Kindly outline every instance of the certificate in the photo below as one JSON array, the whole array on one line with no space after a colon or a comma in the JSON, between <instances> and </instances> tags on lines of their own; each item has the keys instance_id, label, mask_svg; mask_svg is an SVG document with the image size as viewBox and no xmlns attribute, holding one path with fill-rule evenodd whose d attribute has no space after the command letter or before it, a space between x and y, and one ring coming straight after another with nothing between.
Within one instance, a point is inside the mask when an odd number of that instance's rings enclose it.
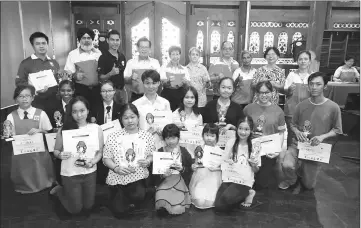
<instances>
[{"instance_id":1,"label":"certificate","mask_svg":"<svg viewBox=\"0 0 361 228\"><path fill-rule=\"evenodd\" d=\"M329 163L332 146L331 144L321 143L317 146L311 146L311 144L307 142L298 142L298 146L299 152L298 158L308 160L320 162L325 163Z\"/></svg>"},{"instance_id":2,"label":"certificate","mask_svg":"<svg viewBox=\"0 0 361 228\"><path fill-rule=\"evenodd\" d=\"M174 164L174 160L171 154L171 152L153 152L153 174L165 174L165 172L169 169L172 164ZM174 170L172 170L173 175L174 174L179 173L178 171Z\"/></svg>"},{"instance_id":3,"label":"certificate","mask_svg":"<svg viewBox=\"0 0 361 228\"><path fill-rule=\"evenodd\" d=\"M265 155L274 153L278 153L282 151L281 147L280 136L278 133L270 135L264 136L263 136L253 139L252 140L253 147L253 151L258 151L259 149L260 156L264 156Z\"/></svg>"},{"instance_id":4,"label":"certificate","mask_svg":"<svg viewBox=\"0 0 361 228\"><path fill-rule=\"evenodd\" d=\"M252 186L254 182L254 175L250 166L241 164L234 163L231 165L227 163L223 163L221 164L222 176L222 181L225 182L230 182L247 186L252 187Z\"/></svg>"},{"instance_id":5,"label":"certificate","mask_svg":"<svg viewBox=\"0 0 361 228\"><path fill-rule=\"evenodd\" d=\"M13 147L14 155L20 155L29 153L44 152L45 152L45 147L42 133L36 133L38 134L30 135L26 134L22 135L15 135L13 136L14 140L12 143Z\"/></svg>"},{"instance_id":6,"label":"certificate","mask_svg":"<svg viewBox=\"0 0 361 228\"><path fill-rule=\"evenodd\" d=\"M155 129L163 130L164 126L168 124L172 123L172 113L169 109L169 111L152 111L142 110L140 113L140 128L144 130L147 130L152 127Z\"/></svg>"},{"instance_id":7,"label":"certificate","mask_svg":"<svg viewBox=\"0 0 361 228\"><path fill-rule=\"evenodd\" d=\"M218 147L213 147L205 145L203 149L204 152L203 157L203 165L208 168L211 167L216 168L220 166L223 161L223 155L224 151Z\"/></svg>"},{"instance_id":8,"label":"certificate","mask_svg":"<svg viewBox=\"0 0 361 228\"><path fill-rule=\"evenodd\" d=\"M179 143L188 144L199 145L203 143L202 133L203 127L203 126L199 126L201 127L194 128L190 131L180 131L180 139Z\"/></svg>"},{"instance_id":9,"label":"certificate","mask_svg":"<svg viewBox=\"0 0 361 228\"><path fill-rule=\"evenodd\" d=\"M74 157L82 159L90 159L94 158L95 154L99 149L99 144L98 131L90 131L85 128L81 128L83 129L66 130L62 131L63 137L63 145L64 151L72 153L72 157Z\"/></svg>"},{"instance_id":10,"label":"certificate","mask_svg":"<svg viewBox=\"0 0 361 228\"><path fill-rule=\"evenodd\" d=\"M142 74L147 70L149 69L133 69L132 72L132 74L136 73L138 76L138 78L136 80L132 79L132 87L135 91L136 93L140 94L144 93L144 87L141 77L142 79Z\"/></svg>"},{"instance_id":11,"label":"certificate","mask_svg":"<svg viewBox=\"0 0 361 228\"><path fill-rule=\"evenodd\" d=\"M215 65L211 65L209 69L209 73L210 75L214 74L219 75L221 72L224 76L225 77L231 77L231 79L233 75L231 71L228 66L229 65L223 64L217 64Z\"/></svg>"},{"instance_id":12,"label":"certificate","mask_svg":"<svg viewBox=\"0 0 361 228\"><path fill-rule=\"evenodd\" d=\"M233 130L227 130L225 133L219 134L219 139L217 145L217 146L221 147L225 147L227 142L232 139L235 139L236 135L236 132Z\"/></svg>"},{"instance_id":13,"label":"certificate","mask_svg":"<svg viewBox=\"0 0 361 228\"><path fill-rule=\"evenodd\" d=\"M138 162L138 160L143 159L145 159L145 151L146 145L144 141L139 138L132 135L123 135L120 140L121 154L122 163L131 167L139 167Z\"/></svg>"},{"instance_id":14,"label":"certificate","mask_svg":"<svg viewBox=\"0 0 361 228\"><path fill-rule=\"evenodd\" d=\"M45 134L47 145L48 150L49 152L53 152L54 150L56 139L56 137L57 133L47 133L49 134Z\"/></svg>"},{"instance_id":15,"label":"certificate","mask_svg":"<svg viewBox=\"0 0 361 228\"><path fill-rule=\"evenodd\" d=\"M103 131L104 143L106 143L106 141L109 135L114 132L121 129L121 126L119 120L113 120L115 121L111 121L106 123L102 125L99 126L101 127Z\"/></svg>"},{"instance_id":16,"label":"certificate","mask_svg":"<svg viewBox=\"0 0 361 228\"><path fill-rule=\"evenodd\" d=\"M52 87L57 85L57 82L52 71L53 70L43 70L45 71L40 71L36 73L32 73L28 76L30 83L31 84L35 87L36 91L38 91L43 89L46 87Z\"/></svg>"},{"instance_id":17,"label":"certificate","mask_svg":"<svg viewBox=\"0 0 361 228\"><path fill-rule=\"evenodd\" d=\"M171 87L175 87L177 86L181 87L183 84L183 79L185 76L185 74L178 74L167 72L166 71L166 76L168 79L169 81L170 76L174 76L174 80L169 83L171 83Z\"/></svg>"}]
</instances>

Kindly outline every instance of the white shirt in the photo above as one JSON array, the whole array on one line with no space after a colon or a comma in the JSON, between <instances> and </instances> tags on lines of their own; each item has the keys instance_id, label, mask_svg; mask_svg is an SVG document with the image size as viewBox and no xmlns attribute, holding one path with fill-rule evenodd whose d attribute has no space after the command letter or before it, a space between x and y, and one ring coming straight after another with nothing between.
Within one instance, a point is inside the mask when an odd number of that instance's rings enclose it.
<instances>
[{"instance_id":1,"label":"white shirt","mask_svg":"<svg viewBox=\"0 0 361 228\"><path fill-rule=\"evenodd\" d=\"M287 90L292 83L299 84L308 84L308 78L310 74L309 73L302 79L298 72L298 71L294 72L290 72L285 81L284 89Z\"/></svg>"},{"instance_id":2,"label":"white shirt","mask_svg":"<svg viewBox=\"0 0 361 228\"><path fill-rule=\"evenodd\" d=\"M184 123L186 128L194 128L195 124L196 125L198 126L203 125L203 119L201 114L197 115L192 111L192 112L190 115L186 115L186 118ZM180 116L179 109L176 109L173 113L173 123L181 123L180 118Z\"/></svg>"},{"instance_id":3,"label":"white shirt","mask_svg":"<svg viewBox=\"0 0 361 228\"><path fill-rule=\"evenodd\" d=\"M153 104L144 94L142 97L132 102L137 108L140 113L142 110L149 111L166 111L171 110L169 101L162 97L158 95L156 95L156 98Z\"/></svg>"},{"instance_id":4,"label":"white shirt","mask_svg":"<svg viewBox=\"0 0 361 228\"><path fill-rule=\"evenodd\" d=\"M66 105L67 105L62 99L62 104L64 112L66 112Z\"/></svg>"},{"instance_id":5,"label":"white shirt","mask_svg":"<svg viewBox=\"0 0 361 228\"><path fill-rule=\"evenodd\" d=\"M355 67L348 68L341 66L342 67L338 67L335 72L334 74L334 78L339 78L342 72L351 72L355 73L355 77L358 78L360 77L360 75Z\"/></svg>"},{"instance_id":6,"label":"white shirt","mask_svg":"<svg viewBox=\"0 0 361 228\"><path fill-rule=\"evenodd\" d=\"M41 111L39 121L39 129L43 130L48 131L52 129L52 126L49 119L47 115L44 111ZM19 107L17 110L19 116L21 120L23 120L25 115L24 116L24 111L27 111L28 113L27 115L29 119L33 119L36 110L37 109L31 106L26 110L24 110ZM12 124L14 126L14 121L12 113L11 113L7 116L7 120L9 120ZM15 133L16 135L15 129L14 127L14 135Z\"/></svg>"},{"instance_id":7,"label":"white shirt","mask_svg":"<svg viewBox=\"0 0 361 228\"><path fill-rule=\"evenodd\" d=\"M190 76L187 67L183 66L179 64L177 65L179 66L175 67L170 63L169 63L162 66L160 72L160 76L161 80L166 80L167 78L166 74L167 72L169 73L180 74L184 74L185 79L188 81L190 81Z\"/></svg>"},{"instance_id":8,"label":"white shirt","mask_svg":"<svg viewBox=\"0 0 361 228\"><path fill-rule=\"evenodd\" d=\"M241 69L241 68L236 69L233 74L233 80L235 80L240 76L242 76L244 81L245 80L253 79L253 75L256 73L256 69L252 67L251 68L249 72L243 72Z\"/></svg>"},{"instance_id":9,"label":"white shirt","mask_svg":"<svg viewBox=\"0 0 361 228\"><path fill-rule=\"evenodd\" d=\"M97 62L99 58L102 54L100 50L93 48L89 53L81 50L82 49L79 48L72 50L68 55L64 69L64 70L69 71L72 73L75 73L76 71L75 63L91 60L96 60Z\"/></svg>"},{"instance_id":10,"label":"white shirt","mask_svg":"<svg viewBox=\"0 0 361 228\"><path fill-rule=\"evenodd\" d=\"M143 60L139 60L139 56L135 58L131 59L127 61L126 67L124 71L124 78L130 78L132 75L133 70L138 69L151 69L156 70L159 74L160 72L160 65L158 60L150 57L147 58L149 59Z\"/></svg>"},{"instance_id":11,"label":"white shirt","mask_svg":"<svg viewBox=\"0 0 361 228\"><path fill-rule=\"evenodd\" d=\"M113 101L110 101L112 102L108 105L104 102L103 101L104 111L104 123L111 122L112 120L112 115L113 105ZM110 115L108 116L107 114L108 112L106 108L108 107L106 106L110 106L111 108L109 112ZM109 120L106 120L107 119Z\"/></svg>"}]
</instances>

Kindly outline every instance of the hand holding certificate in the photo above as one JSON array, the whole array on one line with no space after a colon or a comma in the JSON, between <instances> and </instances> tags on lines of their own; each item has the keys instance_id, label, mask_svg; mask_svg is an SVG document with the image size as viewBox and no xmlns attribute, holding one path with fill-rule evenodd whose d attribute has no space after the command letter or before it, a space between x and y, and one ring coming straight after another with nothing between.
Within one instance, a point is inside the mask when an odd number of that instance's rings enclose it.
<instances>
[{"instance_id":1,"label":"hand holding certificate","mask_svg":"<svg viewBox=\"0 0 361 228\"><path fill-rule=\"evenodd\" d=\"M152 128L156 130L159 129L163 129L165 125L172 123L172 112L170 111L149 111L149 113L146 109L145 111L140 111L140 119L139 124L141 129L146 130L147 130L152 127Z\"/></svg>"},{"instance_id":2,"label":"hand holding certificate","mask_svg":"<svg viewBox=\"0 0 361 228\"><path fill-rule=\"evenodd\" d=\"M136 139L130 135L125 135L123 136L122 137L121 144L120 144L122 152L122 163L127 165L129 167L139 167L138 160L143 159L145 159L145 149L146 145L145 144L141 139L137 138Z\"/></svg>"},{"instance_id":3,"label":"hand holding certificate","mask_svg":"<svg viewBox=\"0 0 361 228\"><path fill-rule=\"evenodd\" d=\"M203 158L203 163L204 167L211 168L216 168L220 166L223 161L223 153L224 151L218 147L212 147L205 145L203 149L204 153Z\"/></svg>"},{"instance_id":4,"label":"hand holding certificate","mask_svg":"<svg viewBox=\"0 0 361 228\"><path fill-rule=\"evenodd\" d=\"M153 152L153 174L165 174L170 168L174 163L174 159L171 152ZM172 169L172 173L177 173L179 171L173 170Z\"/></svg>"},{"instance_id":5,"label":"hand holding certificate","mask_svg":"<svg viewBox=\"0 0 361 228\"><path fill-rule=\"evenodd\" d=\"M171 87L177 87L177 86L181 87L183 84L183 79L185 76L185 74L178 74L167 72L166 71L166 75L168 79L169 80L170 80Z\"/></svg>"},{"instance_id":6,"label":"hand holding certificate","mask_svg":"<svg viewBox=\"0 0 361 228\"><path fill-rule=\"evenodd\" d=\"M57 83L53 73L52 70L43 70L45 71L40 71L36 73L33 73L29 74L29 78L30 84L31 84L35 87L36 91L42 90L46 88L52 87L57 85Z\"/></svg>"},{"instance_id":7,"label":"hand holding certificate","mask_svg":"<svg viewBox=\"0 0 361 228\"><path fill-rule=\"evenodd\" d=\"M252 171L250 166L237 163L230 164L226 163L222 163L221 165L222 175L222 181L225 182L230 182L247 186L252 187L254 180L254 175Z\"/></svg>"},{"instance_id":8,"label":"hand holding certificate","mask_svg":"<svg viewBox=\"0 0 361 228\"><path fill-rule=\"evenodd\" d=\"M316 146L311 146L310 142L298 142L298 147L299 151L298 158L308 160L320 162L325 163L329 163L332 146L331 144L321 143L320 144Z\"/></svg>"},{"instance_id":9,"label":"hand holding certificate","mask_svg":"<svg viewBox=\"0 0 361 228\"><path fill-rule=\"evenodd\" d=\"M121 129L121 126L119 121L118 119L110 122L108 122L104 124L99 126L102 128L103 132L104 139L104 143L106 143L106 141L109 135L114 132Z\"/></svg>"},{"instance_id":10,"label":"hand holding certificate","mask_svg":"<svg viewBox=\"0 0 361 228\"><path fill-rule=\"evenodd\" d=\"M20 155L29 153L44 152L45 152L45 147L42 133L36 133L38 134L30 135L26 134L22 135L13 135L14 141L12 141L14 155Z\"/></svg>"},{"instance_id":11,"label":"hand holding certificate","mask_svg":"<svg viewBox=\"0 0 361 228\"><path fill-rule=\"evenodd\" d=\"M282 151L280 140L280 136L278 133L270 135L264 136L263 136L253 139L252 138L253 150L260 150L260 156L263 156L269 154L276 154Z\"/></svg>"}]
</instances>

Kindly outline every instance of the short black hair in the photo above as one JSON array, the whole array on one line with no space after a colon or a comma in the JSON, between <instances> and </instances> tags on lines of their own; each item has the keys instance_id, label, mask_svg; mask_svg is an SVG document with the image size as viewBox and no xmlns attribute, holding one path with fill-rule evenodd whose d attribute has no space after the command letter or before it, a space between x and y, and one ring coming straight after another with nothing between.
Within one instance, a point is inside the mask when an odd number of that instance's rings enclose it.
<instances>
[{"instance_id":1,"label":"short black hair","mask_svg":"<svg viewBox=\"0 0 361 228\"><path fill-rule=\"evenodd\" d=\"M221 44L221 49L223 49L225 44L227 43L227 42L231 44L232 48L234 48L234 44L232 42L225 40L227 41L223 41Z\"/></svg>"},{"instance_id":2,"label":"short black hair","mask_svg":"<svg viewBox=\"0 0 361 228\"><path fill-rule=\"evenodd\" d=\"M34 40L37 38L45 38L46 42L49 43L49 40L48 35L47 37L44 33L40 32L35 32L30 36L29 40L32 46L33 44L34 46Z\"/></svg>"},{"instance_id":3,"label":"short black hair","mask_svg":"<svg viewBox=\"0 0 361 228\"><path fill-rule=\"evenodd\" d=\"M77 38L80 43L81 38L86 34L87 34L92 38L90 39L94 40L95 35L94 31L88 28L82 27L84 28L79 28L77 32Z\"/></svg>"},{"instance_id":4,"label":"short black hair","mask_svg":"<svg viewBox=\"0 0 361 228\"><path fill-rule=\"evenodd\" d=\"M308 78L308 84L310 84L310 83L314 78L318 77L322 77L322 78L324 82L324 86L326 86L330 80L331 78L332 73L327 74L322 72L314 72L316 73L312 73Z\"/></svg>"},{"instance_id":5,"label":"short black hair","mask_svg":"<svg viewBox=\"0 0 361 228\"><path fill-rule=\"evenodd\" d=\"M108 38L109 39L111 35L118 35L120 39L120 33L116 30L112 30L108 32L106 38Z\"/></svg>"},{"instance_id":6,"label":"short black hair","mask_svg":"<svg viewBox=\"0 0 361 228\"><path fill-rule=\"evenodd\" d=\"M171 137L175 137L180 138L180 131L178 127L174 124L167 124L164 128L162 132L162 137L165 141L165 139Z\"/></svg>"},{"instance_id":7,"label":"short black hair","mask_svg":"<svg viewBox=\"0 0 361 228\"><path fill-rule=\"evenodd\" d=\"M265 51L264 53L264 57L265 59L267 55L270 50L273 50L276 54L279 58L280 57L280 53L277 47L271 46L272 47L268 47Z\"/></svg>"},{"instance_id":8,"label":"short black hair","mask_svg":"<svg viewBox=\"0 0 361 228\"><path fill-rule=\"evenodd\" d=\"M255 87L256 92L258 93L260 92L260 88L263 86L267 86L265 87L271 92L273 91L273 87L270 81L261 81L257 83Z\"/></svg>"},{"instance_id":9,"label":"short black hair","mask_svg":"<svg viewBox=\"0 0 361 228\"><path fill-rule=\"evenodd\" d=\"M218 143L219 137L219 127L214 123L207 123L204 127L202 132L202 136L207 133L211 134L215 134L216 135L216 139Z\"/></svg>"},{"instance_id":10,"label":"short black hair","mask_svg":"<svg viewBox=\"0 0 361 228\"><path fill-rule=\"evenodd\" d=\"M235 89L235 80L234 82L233 78L229 77L223 77L223 79L222 77L218 83L218 88L220 88L222 82L226 80L230 80L232 83L234 91Z\"/></svg>"},{"instance_id":11,"label":"short black hair","mask_svg":"<svg viewBox=\"0 0 361 228\"><path fill-rule=\"evenodd\" d=\"M143 83L144 83L144 82L147 78L151 78L153 81L154 82L160 82L160 74L155 70L146 70L146 72L145 70L141 76L141 79Z\"/></svg>"},{"instance_id":12,"label":"short black hair","mask_svg":"<svg viewBox=\"0 0 361 228\"><path fill-rule=\"evenodd\" d=\"M75 87L74 83L70 80L63 80L59 83L58 90L59 90L65 85L69 85L73 91L75 91Z\"/></svg>"},{"instance_id":13,"label":"short black hair","mask_svg":"<svg viewBox=\"0 0 361 228\"><path fill-rule=\"evenodd\" d=\"M121 125L121 127L125 128L124 127L124 126L122 122L122 118L124 114L127 110L131 110L138 118L139 120L140 114L139 116L139 112L137 108L134 104L130 103L126 103L128 104L124 104L121 109L119 116L119 121Z\"/></svg>"},{"instance_id":14,"label":"short black hair","mask_svg":"<svg viewBox=\"0 0 361 228\"><path fill-rule=\"evenodd\" d=\"M32 96L36 95L35 94L35 87L29 84L21 84L15 88L13 98L15 101L16 99L20 94L23 90L28 89L30 90Z\"/></svg>"},{"instance_id":15,"label":"short black hair","mask_svg":"<svg viewBox=\"0 0 361 228\"><path fill-rule=\"evenodd\" d=\"M148 42L149 44L149 48L150 48L152 44L150 40L146 37L142 37L137 41L136 45L139 49L140 42Z\"/></svg>"}]
</instances>

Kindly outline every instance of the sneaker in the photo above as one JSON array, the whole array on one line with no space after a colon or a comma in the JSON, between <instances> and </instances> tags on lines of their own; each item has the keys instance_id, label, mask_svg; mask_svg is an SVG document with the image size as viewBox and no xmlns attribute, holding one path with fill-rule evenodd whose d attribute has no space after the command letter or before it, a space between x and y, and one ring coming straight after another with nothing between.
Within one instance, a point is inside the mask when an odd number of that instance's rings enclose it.
<instances>
[{"instance_id":1,"label":"sneaker","mask_svg":"<svg viewBox=\"0 0 361 228\"><path fill-rule=\"evenodd\" d=\"M280 189L285 190L289 188L290 186L287 182L283 181L278 185L279 190Z\"/></svg>"}]
</instances>

